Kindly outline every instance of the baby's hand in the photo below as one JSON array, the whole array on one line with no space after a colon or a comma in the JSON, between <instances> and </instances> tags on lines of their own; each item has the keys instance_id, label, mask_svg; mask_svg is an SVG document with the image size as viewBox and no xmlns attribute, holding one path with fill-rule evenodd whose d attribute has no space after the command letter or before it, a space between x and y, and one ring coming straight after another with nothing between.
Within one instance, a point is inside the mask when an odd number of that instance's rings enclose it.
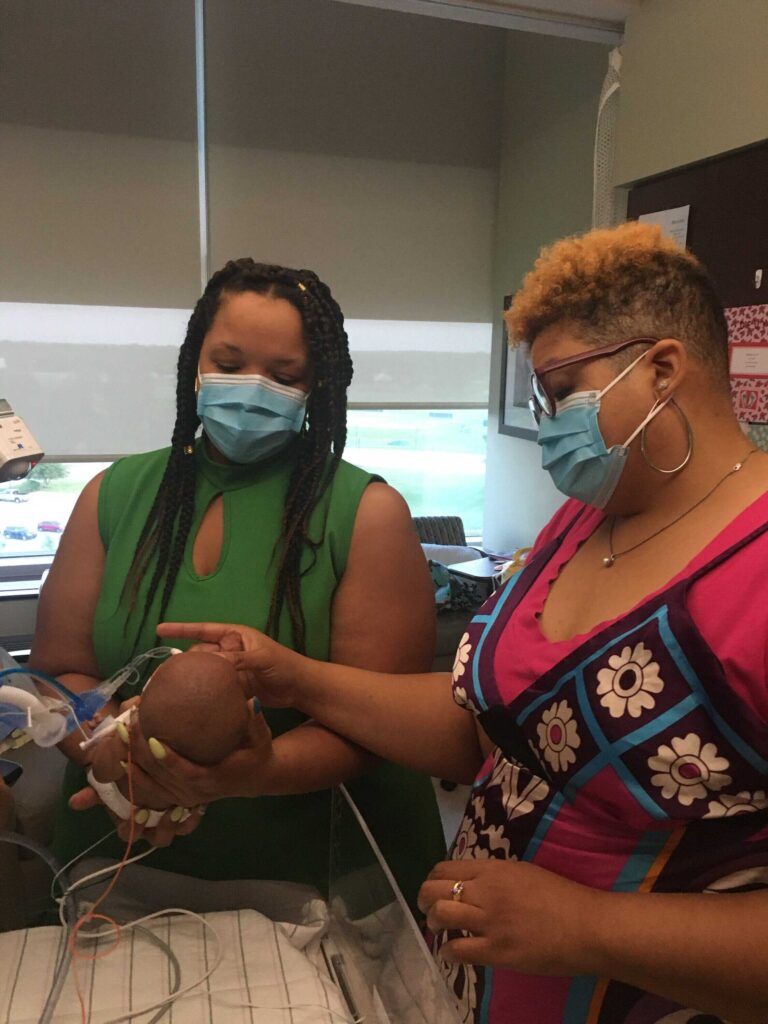
<instances>
[{"instance_id":1,"label":"baby's hand","mask_svg":"<svg viewBox=\"0 0 768 1024\"><path fill-rule=\"evenodd\" d=\"M159 792L152 797L151 806L147 806L146 810L166 810L177 806L177 801L166 795L161 795ZM117 780L116 784L120 793L130 802L132 788L129 784L127 770L121 779ZM134 800L137 798L134 793Z\"/></svg>"},{"instance_id":2,"label":"baby's hand","mask_svg":"<svg viewBox=\"0 0 768 1024\"><path fill-rule=\"evenodd\" d=\"M90 766L95 778L100 782L115 782L123 778L126 773L126 743L128 734L126 723L117 723L116 729L100 738L88 751ZM131 707L138 705L140 698L135 698L121 705L119 712L123 713Z\"/></svg>"}]
</instances>

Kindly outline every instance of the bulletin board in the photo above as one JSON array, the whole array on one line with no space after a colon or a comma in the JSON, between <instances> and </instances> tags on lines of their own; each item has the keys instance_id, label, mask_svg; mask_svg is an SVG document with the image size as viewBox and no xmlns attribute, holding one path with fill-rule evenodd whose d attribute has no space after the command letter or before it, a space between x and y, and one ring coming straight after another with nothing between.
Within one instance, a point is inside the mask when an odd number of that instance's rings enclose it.
<instances>
[{"instance_id":1,"label":"bulletin board","mask_svg":"<svg viewBox=\"0 0 768 1024\"><path fill-rule=\"evenodd\" d=\"M768 267L768 140L757 144L679 169L637 184L630 190L628 198L628 218L689 206L686 245L708 268L728 318L732 394L737 415L742 422L754 425L753 438L762 448L768 445Z\"/></svg>"},{"instance_id":2,"label":"bulletin board","mask_svg":"<svg viewBox=\"0 0 768 1024\"><path fill-rule=\"evenodd\" d=\"M635 185L628 195L628 217L633 219L654 211L690 206L687 230L687 245L707 268L715 283L720 298L725 308L768 304L768 140L758 144L675 170ZM763 268L761 285L755 288L755 271Z\"/></svg>"}]
</instances>

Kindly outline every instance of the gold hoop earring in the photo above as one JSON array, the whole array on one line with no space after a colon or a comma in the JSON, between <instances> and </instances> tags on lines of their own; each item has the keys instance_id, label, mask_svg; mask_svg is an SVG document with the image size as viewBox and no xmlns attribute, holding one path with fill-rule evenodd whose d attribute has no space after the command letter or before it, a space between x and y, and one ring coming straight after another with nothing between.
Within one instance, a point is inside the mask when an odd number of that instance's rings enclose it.
<instances>
[{"instance_id":1,"label":"gold hoop earring","mask_svg":"<svg viewBox=\"0 0 768 1024\"><path fill-rule=\"evenodd\" d=\"M679 465L670 469L665 469L654 464L649 457L646 448L646 431L650 423L643 427L640 437L641 441L641 453L648 466L656 471L665 475L672 475L681 471L689 462L693 453L693 433L689 422L682 409L679 407L674 398L670 398L669 403L674 409L682 421L685 428L688 447L685 457ZM658 406L660 400L655 404Z\"/></svg>"}]
</instances>

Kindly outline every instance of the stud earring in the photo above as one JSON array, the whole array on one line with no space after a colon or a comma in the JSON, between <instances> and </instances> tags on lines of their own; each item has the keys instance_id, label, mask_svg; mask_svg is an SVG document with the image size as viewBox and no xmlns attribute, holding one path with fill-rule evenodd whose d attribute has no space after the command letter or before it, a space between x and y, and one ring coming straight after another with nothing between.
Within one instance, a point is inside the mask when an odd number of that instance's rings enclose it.
<instances>
[{"instance_id":1,"label":"stud earring","mask_svg":"<svg viewBox=\"0 0 768 1024\"><path fill-rule=\"evenodd\" d=\"M659 384L657 388L658 392L662 392L667 390L669 386L669 382L666 380L662 380Z\"/></svg>"}]
</instances>

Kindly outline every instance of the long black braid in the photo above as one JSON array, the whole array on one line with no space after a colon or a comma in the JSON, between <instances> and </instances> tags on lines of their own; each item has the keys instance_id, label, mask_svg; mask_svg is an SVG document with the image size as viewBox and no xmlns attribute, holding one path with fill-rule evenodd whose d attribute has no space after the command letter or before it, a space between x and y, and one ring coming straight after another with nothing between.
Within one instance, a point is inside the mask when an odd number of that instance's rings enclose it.
<instances>
[{"instance_id":1,"label":"long black braid","mask_svg":"<svg viewBox=\"0 0 768 1024\"><path fill-rule=\"evenodd\" d=\"M177 415L164 474L139 538L124 592L130 593L132 614L142 579L153 565L152 574L136 636L141 633L158 589L162 586L159 622L163 620L182 560L194 516L195 462L193 447L200 422L196 409L195 385L201 348L224 295L250 291L288 300L300 313L313 371L313 385L307 401L307 415L299 441L299 453L288 486L279 536L273 556L278 568L271 600L266 631L276 637L284 606L288 608L295 649L305 651L306 625L300 599L301 559L306 547L316 552L324 536L309 537L309 524L313 511L333 479L346 443L346 392L352 378L352 366L342 312L327 287L313 272L257 263L248 258L231 261L211 277L189 320L186 337L179 352L176 400Z\"/></svg>"}]
</instances>

